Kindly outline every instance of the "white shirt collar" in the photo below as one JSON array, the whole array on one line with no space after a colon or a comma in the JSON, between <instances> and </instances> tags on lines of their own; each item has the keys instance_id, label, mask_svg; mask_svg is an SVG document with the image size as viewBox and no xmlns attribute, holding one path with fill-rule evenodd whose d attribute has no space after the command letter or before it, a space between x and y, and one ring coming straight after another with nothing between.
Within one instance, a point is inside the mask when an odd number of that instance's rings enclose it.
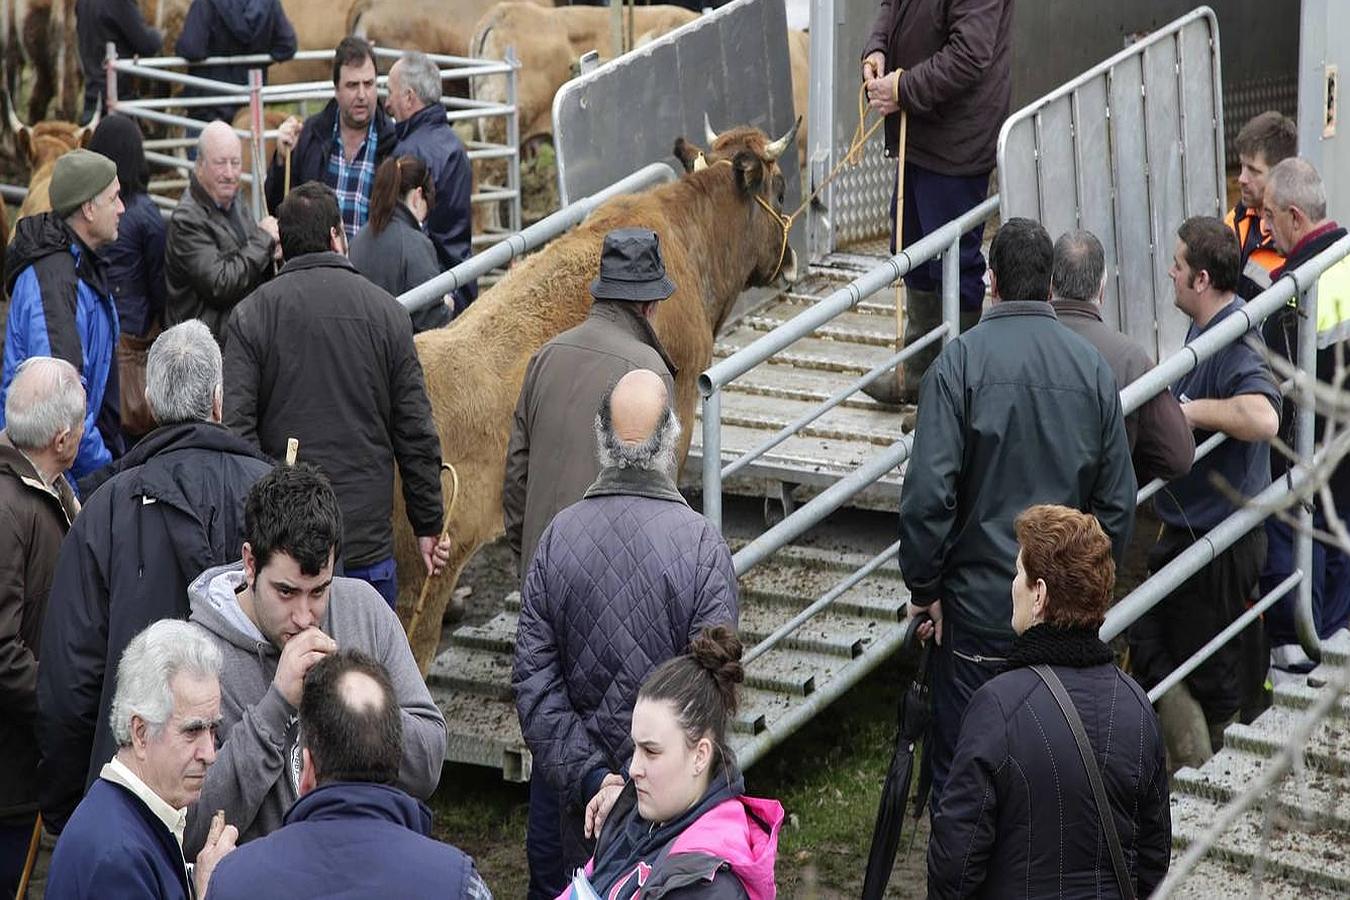
<instances>
[{"instance_id":1,"label":"white shirt collar","mask_svg":"<svg viewBox=\"0 0 1350 900\"><path fill-rule=\"evenodd\" d=\"M125 788L135 794L175 837L181 853L186 823L187 809L175 809L146 784L126 765L115 756L101 770L100 777Z\"/></svg>"}]
</instances>

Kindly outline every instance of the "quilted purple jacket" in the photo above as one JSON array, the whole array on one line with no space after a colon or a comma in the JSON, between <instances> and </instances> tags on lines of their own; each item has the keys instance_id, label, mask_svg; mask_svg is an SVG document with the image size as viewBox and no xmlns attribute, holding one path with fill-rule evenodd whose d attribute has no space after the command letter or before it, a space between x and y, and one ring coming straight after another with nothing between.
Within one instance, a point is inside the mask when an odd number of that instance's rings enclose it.
<instances>
[{"instance_id":1,"label":"quilted purple jacket","mask_svg":"<svg viewBox=\"0 0 1350 900\"><path fill-rule=\"evenodd\" d=\"M691 638L706 626L738 622L737 584L728 548L717 528L687 505L671 485L636 495L621 487L606 487L606 469L581 501L562 510L546 528L525 579L512 679L523 734L537 766L551 785L579 803L595 771L621 772L631 757L630 722L638 690L648 674L662 662L685 651Z\"/></svg>"}]
</instances>

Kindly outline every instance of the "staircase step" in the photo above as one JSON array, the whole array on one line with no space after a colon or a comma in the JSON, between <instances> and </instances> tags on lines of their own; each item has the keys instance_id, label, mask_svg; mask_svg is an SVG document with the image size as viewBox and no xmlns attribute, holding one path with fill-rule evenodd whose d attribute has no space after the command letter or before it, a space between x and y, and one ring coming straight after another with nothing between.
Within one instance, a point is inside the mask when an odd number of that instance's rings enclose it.
<instances>
[{"instance_id":1,"label":"staircase step","mask_svg":"<svg viewBox=\"0 0 1350 900\"><path fill-rule=\"evenodd\" d=\"M1350 835L1350 795L1344 792L1338 778L1325 770L1309 767L1300 777L1292 773L1280 787L1278 807L1286 818L1308 823L1316 827L1337 828ZM1226 747L1199 770L1184 768L1173 775L1171 790L1207 799L1219 805L1226 804L1260 776L1270 763L1269 759L1230 747Z\"/></svg>"},{"instance_id":2,"label":"staircase step","mask_svg":"<svg viewBox=\"0 0 1350 900\"><path fill-rule=\"evenodd\" d=\"M1225 745L1257 756L1272 757L1282 751L1290 734L1306 712L1279 707L1272 707L1251 725L1232 724L1225 732ZM1307 765L1338 775L1350 775L1350 725L1344 717L1346 709L1343 699L1341 707L1342 716L1332 716L1321 722L1311 735L1303 750L1303 758Z\"/></svg>"},{"instance_id":3,"label":"staircase step","mask_svg":"<svg viewBox=\"0 0 1350 900\"><path fill-rule=\"evenodd\" d=\"M814 331L813 336L832 340L853 342L894 349L896 336L896 324L894 316L864 312L846 312L835 317ZM768 332L785 324L810 308L807 304L771 304L742 319L742 324L761 332Z\"/></svg>"},{"instance_id":4,"label":"staircase step","mask_svg":"<svg viewBox=\"0 0 1350 900\"><path fill-rule=\"evenodd\" d=\"M797 341L774 356L778 362L828 371L862 373L884 362L894 352L893 348L868 345L847 341L808 337ZM716 353L729 355L743 349L761 336L759 331L743 328L719 337L716 342Z\"/></svg>"},{"instance_id":5,"label":"staircase step","mask_svg":"<svg viewBox=\"0 0 1350 900\"><path fill-rule=\"evenodd\" d=\"M831 410L799 430L798 435L850 441L866 441L880 448L888 447L903 435L900 429L900 416L879 406L869 410L853 408L845 405ZM721 423L763 430L760 442L801 416L812 412L820 405L815 402L730 391L723 393L721 408Z\"/></svg>"},{"instance_id":6,"label":"staircase step","mask_svg":"<svg viewBox=\"0 0 1350 900\"><path fill-rule=\"evenodd\" d=\"M804 401L815 405L825 401L845 385L846 380L836 374L813 369L804 369L785 364L771 363L751 369L724 389L724 399L734 393ZM889 415L895 423L893 430L899 436L899 411L893 407L883 406L861 392L857 392L842 403L842 408L872 411Z\"/></svg>"},{"instance_id":7,"label":"staircase step","mask_svg":"<svg viewBox=\"0 0 1350 900\"><path fill-rule=\"evenodd\" d=\"M829 438L796 435L787 439L754 462L751 467L754 473L794 484L833 484L883 449L871 441ZM765 430L724 423L721 430L722 456L724 465L761 444L770 433ZM698 473L697 462L702 459L701 434L696 434L684 474L692 477ZM894 470L883 479L883 484L897 489L901 479L900 470Z\"/></svg>"},{"instance_id":8,"label":"staircase step","mask_svg":"<svg viewBox=\"0 0 1350 900\"><path fill-rule=\"evenodd\" d=\"M1222 898L1251 896L1254 874L1249 868L1231 865L1207 857L1201 860L1185 880L1180 883L1172 896L1181 900L1214 900ZM1332 900L1343 896L1339 891L1298 881L1272 881L1268 876L1262 879L1259 896L1263 900Z\"/></svg>"}]
</instances>

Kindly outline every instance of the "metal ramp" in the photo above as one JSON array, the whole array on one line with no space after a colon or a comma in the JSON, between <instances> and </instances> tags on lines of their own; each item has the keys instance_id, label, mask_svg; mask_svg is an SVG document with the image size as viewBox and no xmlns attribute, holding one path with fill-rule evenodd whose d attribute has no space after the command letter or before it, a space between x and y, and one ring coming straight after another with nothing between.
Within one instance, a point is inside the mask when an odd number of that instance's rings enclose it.
<instances>
[{"instance_id":1,"label":"metal ramp","mask_svg":"<svg viewBox=\"0 0 1350 900\"><path fill-rule=\"evenodd\" d=\"M872 296L722 389L722 463L732 462L895 352L895 293L888 289ZM725 493L785 499L787 512L795 502L829 486L901 436L901 413L858 393L723 482ZM713 361L733 354L888 258L885 240L850 246L817 262L793 288L743 315L717 337ZM902 474L897 470L854 499L850 505L871 509L896 510ZM696 426L682 481L687 487L699 484L702 455L701 428Z\"/></svg>"},{"instance_id":2,"label":"metal ramp","mask_svg":"<svg viewBox=\"0 0 1350 900\"><path fill-rule=\"evenodd\" d=\"M1291 775L1277 788L1273 816L1266 822L1264 799L1242 814L1177 890L1176 896L1196 898L1247 895L1253 870L1259 866L1264 873L1261 895L1273 898L1325 898L1350 896L1350 723L1350 697L1342 696L1333 712L1316 727L1302 752L1303 772ZM1225 748L1198 770L1186 768L1172 776L1172 811L1174 860L1209 828L1221 808L1254 782L1283 749L1301 716L1318 700L1337 669L1350 665L1350 635L1343 631L1324 645L1324 663L1307 677L1276 687L1273 706L1250 725L1231 725L1225 733Z\"/></svg>"},{"instance_id":3,"label":"metal ramp","mask_svg":"<svg viewBox=\"0 0 1350 900\"><path fill-rule=\"evenodd\" d=\"M902 636L902 615L909 595L893 562L877 570L842 595L827 612L813 618L780 645L748 664L742 707L732 727L731 745L747 766L888 657ZM458 627L428 673L428 686L446 718L449 735L447 761L501 768L505 780L524 781L531 775L532 759L522 739L513 701L510 679L520 601L518 592L507 597L503 609L485 624ZM740 579L740 635L749 649L867 561L865 556L790 545Z\"/></svg>"}]
</instances>

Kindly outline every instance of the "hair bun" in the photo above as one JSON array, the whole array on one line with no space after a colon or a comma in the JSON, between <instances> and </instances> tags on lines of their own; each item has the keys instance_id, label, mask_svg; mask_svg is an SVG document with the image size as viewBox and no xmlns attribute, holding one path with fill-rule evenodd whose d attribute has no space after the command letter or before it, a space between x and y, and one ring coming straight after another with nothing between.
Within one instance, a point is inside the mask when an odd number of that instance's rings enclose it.
<instances>
[{"instance_id":1,"label":"hair bun","mask_svg":"<svg viewBox=\"0 0 1350 900\"><path fill-rule=\"evenodd\" d=\"M713 678L729 713L734 712L737 706L737 685L744 682L744 669L740 661L743 654L743 645L735 630L728 625L705 627L690 643L689 656Z\"/></svg>"}]
</instances>

